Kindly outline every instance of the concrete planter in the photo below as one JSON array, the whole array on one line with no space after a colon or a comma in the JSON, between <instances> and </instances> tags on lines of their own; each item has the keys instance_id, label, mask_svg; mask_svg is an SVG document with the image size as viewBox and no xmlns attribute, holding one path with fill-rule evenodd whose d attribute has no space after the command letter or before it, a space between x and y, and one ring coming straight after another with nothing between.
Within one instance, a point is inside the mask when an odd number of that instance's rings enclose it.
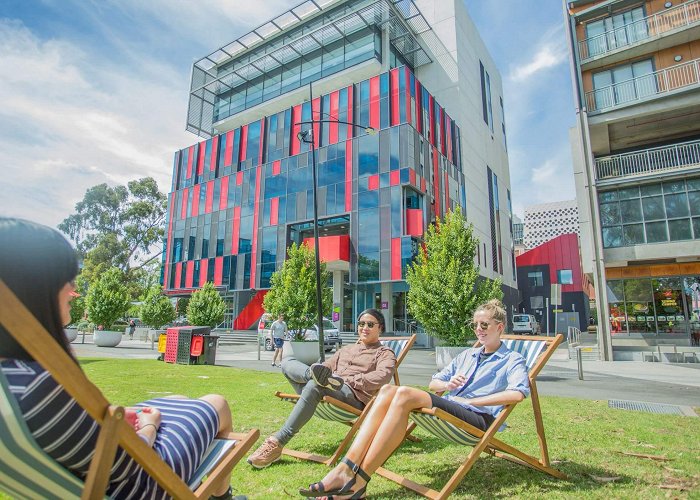
<instances>
[{"instance_id":1,"label":"concrete planter","mask_svg":"<svg viewBox=\"0 0 700 500\"><path fill-rule=\"evenodd\" d=\"M462 352L468 348L466 347L457 347L435 346L436 358L436 363L438 370L442 369L446 366L450 364L453 359Z\"/></svg>"},{"instance_id":2,"label":"concrete planter","mask_svg":"<svg viewBox=\"0 0 700 500\"><path fill-rule=\"evenodd\" d=\"M283 348L283 358L292 357L308 365L310 365L318 361L320 356L319 353L319 342L310 341L312 342L304 341L285 341Z\"/></svg>"},{"instance_id":3,"label":"concrete planter","mask_svg":"<svg viewBox=\"0 0 700 500\"><path fill-rule=\"evenodd\" d=\"M74 328L67 328L69 329L64 329L65 334L67 339L69 343L75 341L78 335L78 330Z\"/></svg>"},{"instance_id":4,"label":"concrete planter","mask_svg":"<svg viewBox=\"0 0 700 500\"><path fill-rule=\"evenodd\" d=\"M115 347L121 342L123 333L118 331L99 330L95 330L94 333L93 342L96 346L101 347Z\"/></svg>"}]
</instances>

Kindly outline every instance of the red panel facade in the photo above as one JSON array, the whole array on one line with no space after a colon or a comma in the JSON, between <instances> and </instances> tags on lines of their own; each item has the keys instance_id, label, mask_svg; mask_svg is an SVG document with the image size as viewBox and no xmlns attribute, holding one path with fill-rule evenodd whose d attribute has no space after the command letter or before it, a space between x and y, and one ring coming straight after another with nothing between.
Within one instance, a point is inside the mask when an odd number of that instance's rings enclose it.
<instances>
[{"instance_id":1,"label":"red panel facade","mask_svg":"<svg viewBox=\"0 0 700 500\"><path fill-rule=\"evenodd\" d=\"M380 104L379 81L379 76L375 77L372 77L369 84L370 88L369 122L370 127L379 130L380 126Z\"/></svg>"},{"instance_id":2,"label":"red panel facade","mask_svg":"<svg viewBox=\"0 0 700 500\"><path fill-rule=\"evenodd\" d=\"M214 285L218 286L222 285L223 279L223 257L216 257L214 263Z\"/></svg>"},{"instance_id":3,"label":"red panel facade","mask_svg":"<svg viewBox=\"0 0 700 500\"><path fill-rule=\"evenodd\" d=\"M192 288L193 286L194 261L188 261L186 264L186 274L184 287L187 288Z\"/></svg>"},{"instance_id":4,"label":"red panel facade","mask_svg":"<svg viewBox=\"0 0 700 500\"><path fill-rule=\"evenodd\" d=\"M406 209L406 234L413 236L422 236L424 231L423 226L423 209Z\"/></svg>"},{"instance_id":5,"label":"red panel facade","mask_svg":"<svg viewBox=\"0 0 700 500\"><path fill-rule=\"evenodd\" d=\"M390 86L391 108L391 118L390 125L393 126L398 125L400 120L399 97L399 68L395 68L390 71Z\"/></svg>"},{"instance_id":6,"label":"red panel facade","mask_svg":"<svg viewBox=\"0 0 700 500\"><path fill-rule=\"evenodd\" d=\"M220 181L220 193L219 206L219 210L223 210L227 208L228 204L228 196L229 180L229 176L225 176Z\"/></svg>"},{"instance_id":7,"label":"red panel facade","mask_svg":"<svg viewBox=\"0 0 700 500\"><path fill-rule=\"evenodd\" d=\"M346 152L345 159L346 163L345 174L345 211L352 211L352 153L353 155L352 141L346 141Z\"/></svg>"},{"instance_id":8,"label":"red panel facade","mask_svg":"<svg viewBox=\"0 0 700 500\"><path fill-rule=\"evenodd\" d=\"M395 170L390 172L390 185L392 186L399 185L400 183L400 172L399 170ZM413 173L413 170L409 170L412 171Z\"/></svg>"},{"instance_id":9,"label":"red panel facade","mask_svg":"<svg viewBox=\"0 0 700 500\"><path fill-rule=\"evenodd\" d=\"M338 235L336 236L331 236L319 237L319 257L322 262L331 262L339 260L349 262L350 258L350 240L349 235ZM314 242L314 238L307 238L303 240L303 244L307 245L311 249L315 248Z\"/></svg>"},{"instance_id":10,"label":"red panel facade","mask_svg":"<svg viewBox=\"0 0 700 500\"><path fill-rule=\"evenodd\" d=\"M565 234L557 237L541 245L522 254L516 258L516 266L521 267L537 265L549 265L551 283L558 283L557 271L562 270L572 270L573 284L569 285L562 285L562 292L575 292L584 291L583 276L580 261L580 256L578 244L578 236L575 234Z\"/></svg>"},{"instance_id":11,"label":"red panel facade","mask_svg":"<svg viewBox=\"0 0 700 500\"><path fill-rule=\"evenodd\" d=\"M199 203L201 187L201 184L197 184L193 187L192 204L190 215L192 217L199 215Z\"/></svg>"},{"instance_id":12,"label":"red panel facade","mask_svg":"<svg viewBox=\"0 0 700 500\"><path fill-rule=\"evenodd\" d=\"M209 260L206 258L202 259L201 259L200 263L199 282L198 287L202 287L205 285L207 281L208 267Z\"/></svg>"},{"instance_id":13,"label":"red panel facade","mask_svg":"<svg viewBox=\"0 0 700 500\"><path fill-rule=\"evenodd\" d=\"M210 171L215 171L216 169L217 160L218 154L219 136L217 135L212 138L212 145L210 159Z\"/></svg>"},{"instance_id":14,"label":"red panel facade","mask_svg":"<svg viewBox=\"0 0 700 500\"><path fill-rule=\"evenodd\" d=\"M330 113L331 117L339 117L339 91L335 91L330 94ZM329 144L334 144L338 142L338 123L333 121L329 125Z\"/></svg>"},{"instance_id":15,"label":"red panel facade","mask_svg":"<svg viewBox=\"0 0 700 500\"><path fill-rule=\"evenodd\" d=\"M234 207L234 212L232 224L232 255L238 255L239 244L240 230L240 215L241 207Z\"/></svg>"},{"instance_id":16,"label":"red panel facade","mask_svg":"<svg viewBox=\"0 0 700 500\"><path fill-rule=\"evenodd\" d=\"M270 225L277 225L278 223L279 200L279 197L275 197L270 200L271 205L270 206Z\"/></svg>"},{"instance_id":17,"label":"red panel facade","mask_svg":"<svg viewBox=\"0 0 700 500\"><path fill-rule=\"evenodd\" d=\"M226 133L226 146L224 158L224 166L230 166L232 163L234 136L234 131L230 131Z\"/></svg>"},{"instance_id":18,"label":"red panel facade","mask_svg":"<svg viewBox=\"0 0 700 500\"><path fill-rule=\"evenodd\" d=\"M401 238L391 238L391 280L402 280L401 257Z\"/></svg>"},{"instance_id":19,"label":"red panel facade","mask_svg":"<svg viewBox=\"0 0 700 500\"><path fill-rule=\"evenodd\" d=\"M205 213L211 213L213 209L214 180L207 182L206 187L205 209Z\"/></svg>"},{"instance_id":20,"label":"red panel facade","mask_svg":"<svg viewBox=\"0 0 700 500\"><path fill-rule=\"evenodd\" d=\"M369 176L368 181L368 189L371 190L375 190L379 189L379 176L380 175L377 174Z\"/></svg>"}]
</instances>

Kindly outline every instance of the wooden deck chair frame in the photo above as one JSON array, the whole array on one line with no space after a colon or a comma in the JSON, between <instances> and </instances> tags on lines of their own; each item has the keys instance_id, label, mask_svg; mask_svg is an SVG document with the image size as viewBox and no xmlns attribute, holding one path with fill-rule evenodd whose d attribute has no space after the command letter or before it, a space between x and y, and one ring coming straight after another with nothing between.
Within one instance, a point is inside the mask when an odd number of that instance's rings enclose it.
<instances>
[{"instance_id":1,"label":"wooden deck chair frame","mask_svg":"<svg viewBox=\"0 0 700 500\"><path fill-rule=\"evenodd\" d=\"M437 491L415 482L405 477L381 467L376 472L381 476L391 480L427 498L436 499L446 499L459 484L472 467L482 452L488 453L513 462L530 467L560 479L566 479L566 475L550 466L549 458L536 383L536 377L564 338L560 333L553 337L533 336L501 335L502 340L523 341L539 341L545 343L545 347L537 357L528 372L531 393L530 398L532 404L537 436L539 441L540 457L538 458L525 453L495 438L496 433L512 411L516 404L506 405L486 431L482 431L438 408L424 409L418 410L414 413L433 416L452 425L456 432L462 432L469 436L464 440L471 440L467 444L472 445L473 449L441 490ZM481 345L476 341L475 347Z\"/></svg>"},{"instance_id":2,"label":"wooden deck chair frame","mask_svg":"<svg viewBox=\"0 0 700 500\"><path fill-rule=\"evenodd\" d=\"M96 448L85 482L81 486L81 499L104 499L109 479L109 474L119 445L146 470L168 494L175 498L182 499L208 498L212 494L214 481L223 475L229 475L232 469L257 440L260 431L254 429L246 433L231 433L227 438L236 441L208 472L205 480L198 485L193 485L194 491L142 440L124 419L124 408L110 404L101 392L63 350L6 285L0 279L0 322L25 350L54 377L77 402L100 426ZM61 466L54 470L60 472Z\"/></svg>"},{"instance_id":3,"label":"wooden deck chair frame","mask_svg":"<svg viewBox=\"0 0 700 500\"><path fill-rule=\"evenodd\" d=\"M334 453L329 457L291 449L285 447L282 453L296 458L322 463L330 466L336 464L352 440L374 402L374 398L361 410L330 396L325 396L316 409L315 415L326 420L342 423L350 427L344 438ZM407 341L397 357L393 379L395 385L400 385L398 370L401 363L405 358L416 340L416 334L410 336L396 337L380 337L378 341L388 343L394 341ZM300 396L296 394L283 393L278 391L274 395L283 400L296 403ZM417 439L407 435L409 439L416 440Z\"/></svg>"}]
</instances>

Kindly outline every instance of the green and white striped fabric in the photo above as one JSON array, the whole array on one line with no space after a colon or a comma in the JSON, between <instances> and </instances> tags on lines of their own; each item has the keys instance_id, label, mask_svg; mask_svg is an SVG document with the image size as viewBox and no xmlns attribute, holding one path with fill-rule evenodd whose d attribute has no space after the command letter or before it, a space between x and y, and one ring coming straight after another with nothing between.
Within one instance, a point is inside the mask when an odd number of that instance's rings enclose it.
<instances>
[{"instance_id":1,"label":"green and white striped fabric","mask_svg":"<svg viewBox=\"0 0 700 500\"><path fill-rule=\"evenodd\" d=\"M436 436L457 444L473 446L478 442L480 438L476 437L448 422L432 415L417 413L411 413L411 419L415 422L417 426ZM538 358L546 346L546 342L542 341L526 340L504 339L503 341L510 350L520 353L525 359L527 370L530 371Z\"/></svg>"},{"instance_id":2,"label":"green and white striped fabric","mask_svg":"<svg viewBox=\"0 0 700 500\"><path fill-rule=\"evenodd\" d=\"M215 466L227 453L235 445L237 441L232 439L215 439L210 445L206 451L203 459L200 465L194 473L188 484L188 485L191 490L195 490L202 482L205 476L211 472Z\"/></svg>"},{"instance_id":3,"label":"green and white striped fabric","mask_svg":"<svg viewBox=\"0 0 700 500\"><path fill-rule=\"evenodd\" d=\"M400 355L408 342L405 338L404 340L380 340L380 343L385 346L391 348L394 353L397 359Z\"/></svg>"},{"instance_id":4,"label":"green and white striped fabric","mask_svg":"<svg viewBox=\"0 0 700 500\"><path fill-rule=\"evenodd\" d=\"M25 423L14 397L10 392L8 383L4 375L0 370L0 435L0 490L7 492L10 496L18 498L67 499L80 497L83 489L83 483L45 453L36 443Z\"/></svg>"}]
</instances>

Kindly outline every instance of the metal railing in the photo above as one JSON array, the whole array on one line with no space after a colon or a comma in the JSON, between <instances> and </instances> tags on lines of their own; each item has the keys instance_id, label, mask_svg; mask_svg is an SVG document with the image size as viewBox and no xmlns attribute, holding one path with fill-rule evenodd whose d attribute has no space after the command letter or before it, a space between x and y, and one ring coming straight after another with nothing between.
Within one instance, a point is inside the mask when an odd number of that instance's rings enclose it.
<instances>
[{"instance_id":1,"label":"metal railing","mask_svg":"<svg viewBox=\"0 0 700 500\"><path fill-rule=\"evenodd\" d=\"M641 175L700 166L700 139L670 146L659 147L633 152L609 156L596 159L596 179L601 180Z\"/></svg>"},{"instance_id":2,"label":"metal railing","mask_svg":"<svg viewBox=\"0 0 700 500\"><path fill-rule=\"evenodd\" d=\"M625 25L585 39L579 42L579 52L581 60L585 62L587 60L635 43L700 21L700 0L692 0L677 6L649 16Z\"/></svg>"},{"instance_id":3,"label":"metal railing","mask_svg":"<svg viewBox=\"0 0 700 500\"><path fill-rule=\"evenodd\" d=\"M393 332L406 332L406 334L411 335L417 333L417 322L414 320L405 320L397 318L393 318Z\"/></svg>"},{"instance_id":4,"label":"metal railing","mask_svg":"<svg viewBox=\"0 0 700 500\"><path fill-rule=\"evenodd\" d=\"M700 84L700 58L685 63L673 66L651 73L617 83L586 93L586 104L589 112L594 112L622 105L650 99L658 95Z\"/></svg>"}]
</instances>

